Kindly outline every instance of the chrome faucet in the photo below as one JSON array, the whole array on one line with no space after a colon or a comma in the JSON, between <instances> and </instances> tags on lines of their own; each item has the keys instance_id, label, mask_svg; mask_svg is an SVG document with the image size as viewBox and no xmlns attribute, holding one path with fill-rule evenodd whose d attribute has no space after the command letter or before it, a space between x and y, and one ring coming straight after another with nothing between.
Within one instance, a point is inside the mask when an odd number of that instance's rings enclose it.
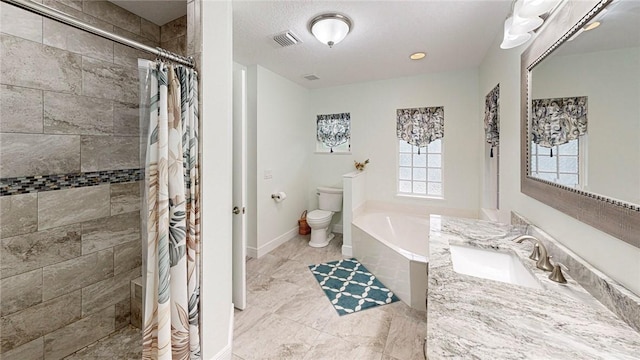
<instances>
[{"instance_id":1,"label":"chrome faucet","mask_svg":"<svg viewBox=\"0 0 640 360\"><path fill-rule=\"evenodd\" d=\"M532 236L528 235L522 235L513 240L517 243L521 243L525 240L529 240L534 244L534 248L532 253L530 256L531 259L536 260L536 267L542 270L548 271L552 271L554 268L552 264L550 263L548 253L544 246L539 240Z\"/></svg>"}]
</instances>

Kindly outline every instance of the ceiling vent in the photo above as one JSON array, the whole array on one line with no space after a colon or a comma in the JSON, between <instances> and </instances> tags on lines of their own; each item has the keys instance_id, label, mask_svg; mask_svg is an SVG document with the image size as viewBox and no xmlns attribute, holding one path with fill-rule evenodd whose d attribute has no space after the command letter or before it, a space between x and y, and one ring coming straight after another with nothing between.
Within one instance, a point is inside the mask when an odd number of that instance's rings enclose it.
<instances>
[{"instance_id":1,"label":"ceiling vent","mask_svg":"<svg viewBox=\"0 0 640 360\"><path fill-rule=\"evenodd\" d=\"M319 77L313 74L308 75L302 76L306 79L310 81L319 80Z\"/></svg>"},{"instance_id":2,"label":"ceiling vent","mask_svg":"<svg viewBox=\"0 0 640 360\"><path fill-rule=\"evenodd\" d=\"M291 32L291 31L288 30L284 32L279 34L278 34L273 37L274 41L280 45L280 46L285 47L297 44L303 42L296 35Z\"/></svg>"}]
</instances>

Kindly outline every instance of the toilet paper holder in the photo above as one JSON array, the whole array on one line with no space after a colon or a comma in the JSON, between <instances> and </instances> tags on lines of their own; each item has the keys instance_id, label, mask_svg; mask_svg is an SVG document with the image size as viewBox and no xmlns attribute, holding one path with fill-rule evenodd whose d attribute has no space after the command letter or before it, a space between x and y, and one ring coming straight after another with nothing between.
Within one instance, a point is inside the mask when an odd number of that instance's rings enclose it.
<instances>
[{"instance_id":1,"label":"toilet paper holder","mask_svg":"<svg viewBox=\"0 0 640 360\"><path fill-rule=\"evenodd\" d=\"M271 197L272 199L276 199L277 200L281 199L281 196L278 194L272 194Z\"/></svg>"},{"instance_id":2,"label":"toilet paper holder","mask_svg":"<svg viewBox=\"0 0 640 360\"><path fill-rule=\"evenodd\" d=\"M286 199L287 196L286 193L282 192L278 192L271 194L271 198L275 200L276 202L280 202Z\"/></svg>"}]
</instances>

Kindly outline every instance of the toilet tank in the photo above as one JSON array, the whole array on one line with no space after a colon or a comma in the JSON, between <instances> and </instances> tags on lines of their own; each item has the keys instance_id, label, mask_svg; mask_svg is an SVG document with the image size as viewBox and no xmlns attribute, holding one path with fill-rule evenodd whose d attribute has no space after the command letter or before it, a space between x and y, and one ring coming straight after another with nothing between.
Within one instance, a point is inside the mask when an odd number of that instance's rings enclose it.
<instances>
[{"instance_id":1,"label":"toilet tank","mask_svg":"<svg viewBox=\"0 0 640 360\"><path fill-rule=\"evenodd\" d=\"M326 210L334 212L338 212L342 210L343 189L338 188L322 187L318 187L319 201L319 210Z\"/></svg>"}]
</instances>

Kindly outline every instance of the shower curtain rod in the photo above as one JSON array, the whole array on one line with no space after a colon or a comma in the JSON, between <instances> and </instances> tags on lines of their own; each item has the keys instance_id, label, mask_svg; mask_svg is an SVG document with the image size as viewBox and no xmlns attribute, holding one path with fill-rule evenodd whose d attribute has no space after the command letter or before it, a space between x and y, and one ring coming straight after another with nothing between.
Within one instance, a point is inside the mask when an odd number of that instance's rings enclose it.
<instances>
[{"instance_id":1,"label":"shower curtain rod","mask_svg":"<svg viewBox=\"0 0 640 360\"><path fill-rule=\"evenodd\" d=\"M26 10L46 17L56 21L61 22L79 29L130 47L154 54L158 57L172 61L192 68L196 66L193 57L185 57L158 47L152 47L130 39L98 28L83 22L62 12L41 4L28 0L1 0L1 1L21 8Z\"/></svg>"}]
</instances>

